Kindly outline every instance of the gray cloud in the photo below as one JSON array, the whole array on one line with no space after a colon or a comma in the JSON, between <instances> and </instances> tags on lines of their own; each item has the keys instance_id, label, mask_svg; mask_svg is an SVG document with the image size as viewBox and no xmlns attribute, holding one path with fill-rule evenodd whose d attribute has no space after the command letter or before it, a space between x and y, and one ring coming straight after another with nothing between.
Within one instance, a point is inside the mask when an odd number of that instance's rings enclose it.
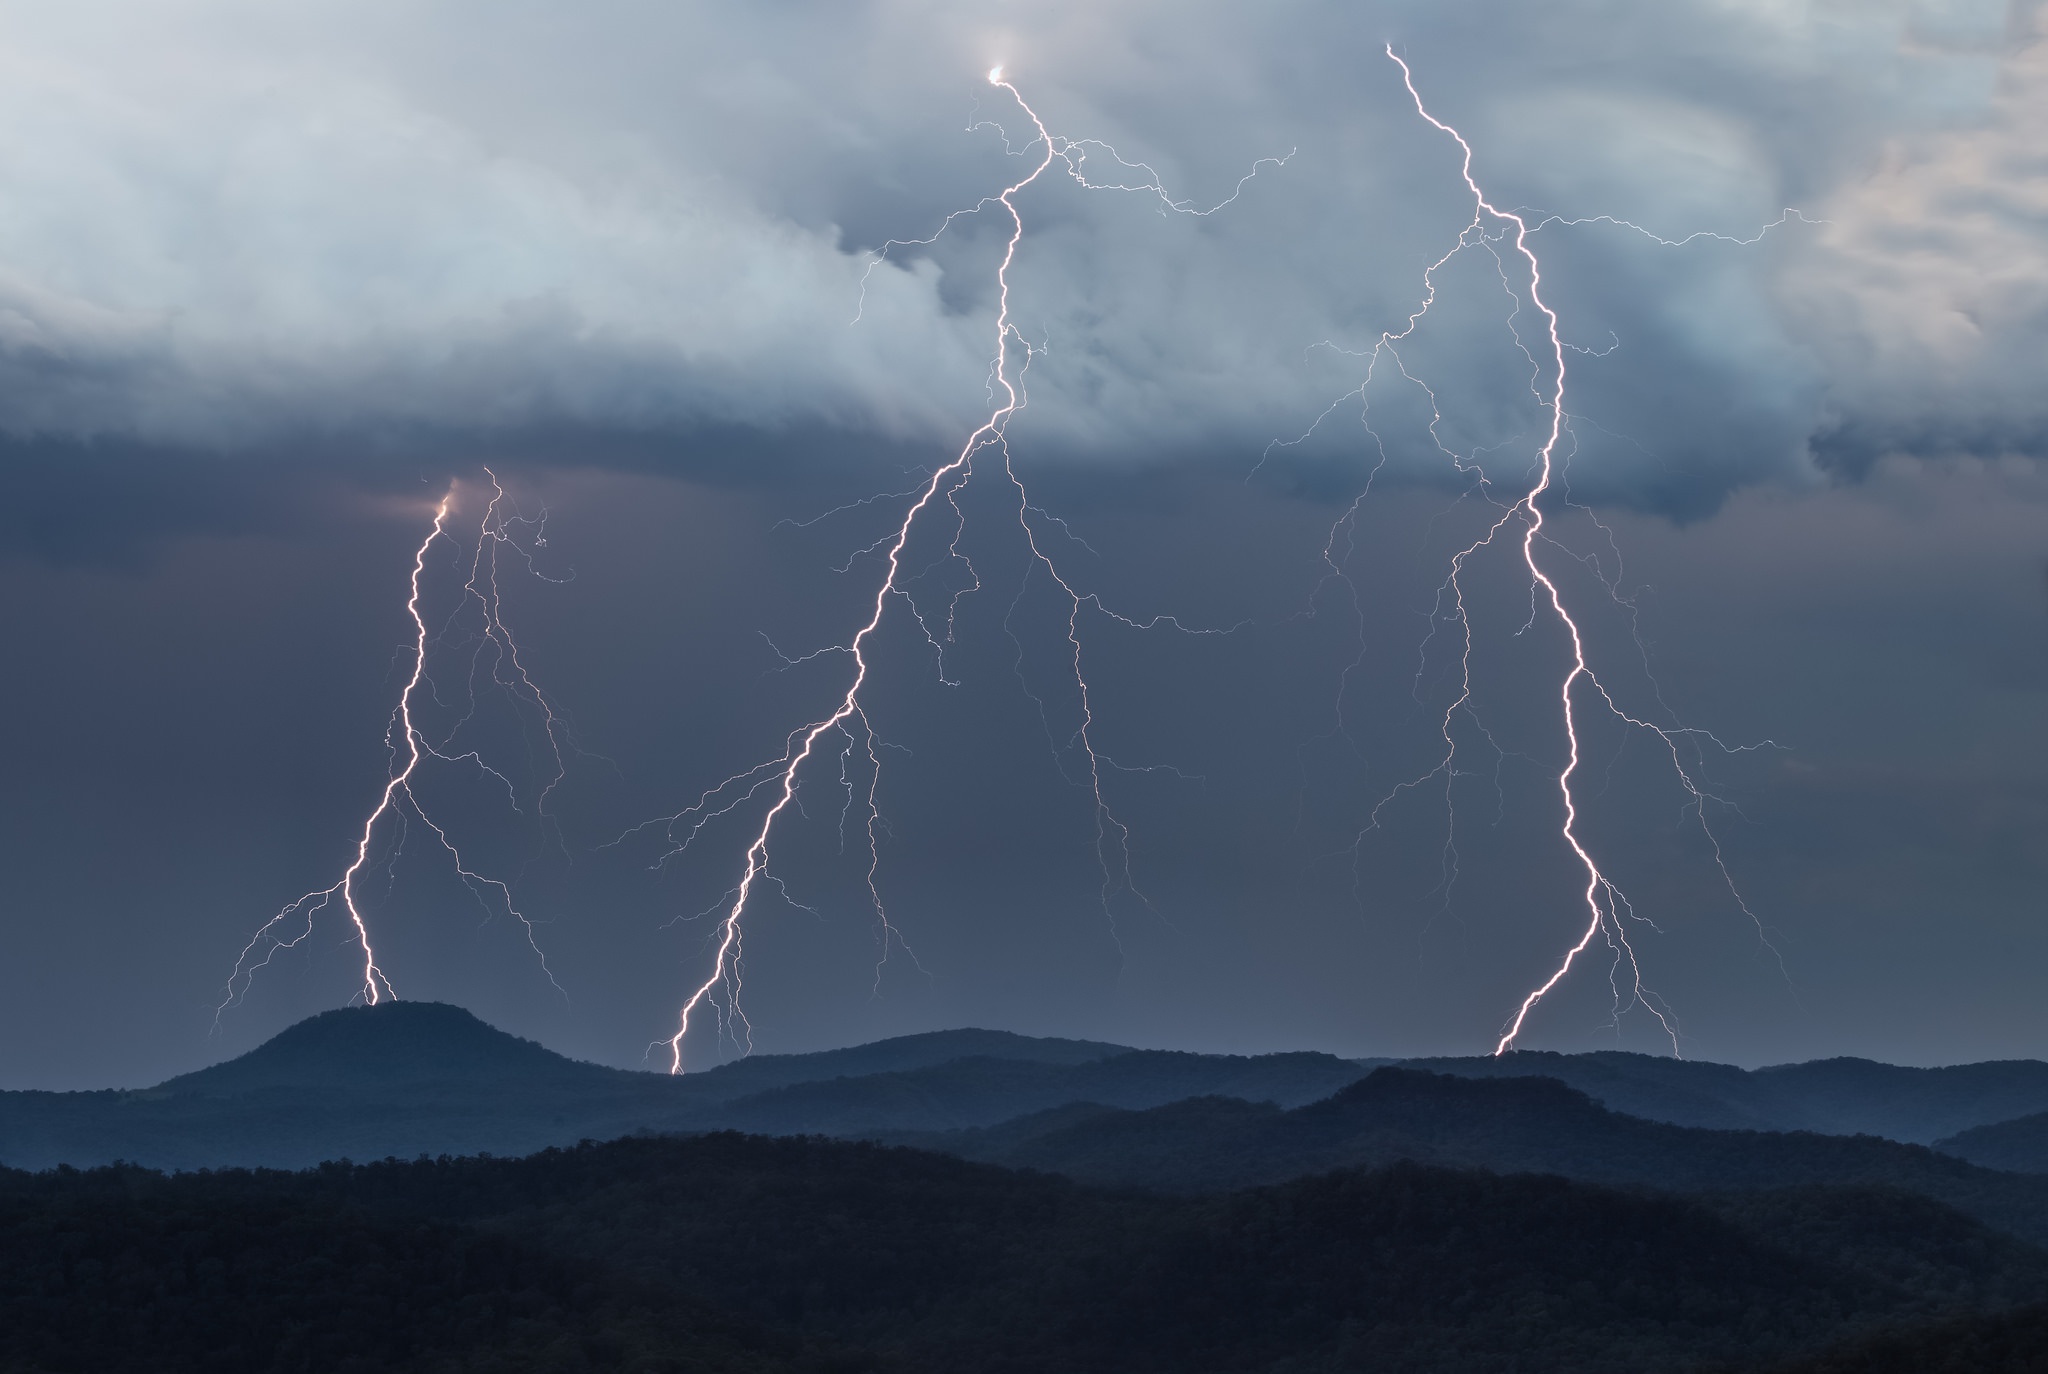
<instances>
[{"instance_id":1,"label":"gray cloud","mask_svg":"<svg viewBox=\"0 0 2048 1374\"><path fill-rule=\"evenodd\" d=\"M709 426L826 429L937 443L972 421L987 362L996 224L970 221L935 251L905 250L868 275L869 252L1000 186L1019 164L973 119L1020 120L981 75L1000 60L1061 134L1109 139L1195 203L1220 201L1259 157L1299 150L1215 217L1162 215L1156 197L1034 187L1017 303L1024 336L1042 345L1022 436L1075 455L1255 454L1303 426L1358 379L1354 351L1407 317L1420 277L1466 215L1449 142L1417 121L1380 46L1401 44L1434 106L1473 136L1480 176L1501 202L1568 217L1617 215L1662 235L1752 235L1791 204L1830 224L1785 227L1750 248L1705 238L1673 249L1603 224L1543 230L1557 300L1577 356L1575 481L1593 496L1693 509L1746 481L1807 475L1813 445L2035 447L2044 420L2026 359L2039 354L2047 260L2039 235L2042 37L2037 6L1693 2L1648 13L1599 0L1544 6L811 3L724 9L611 0L570 12L458 3L270 6L211 0L143 7L90 0L58 10L11 4L0 113L0 423L12 434L234 447L407 428L508 434L542 425L682 435ZM1491 385L1514 364L1491 263L1473 254L1419 352L1452 395L1494 396L1455 437L1466 446L1514 443L1534 422ZM1379 398L1401 463L1426 464L1392 394ZM1329 443L1355 453L1358 431L1337 424Z\"/></svg>"},{"instance_id":2,"label":"gray cloud","mask_svg":"<svg viewBox=\"0 0 2048 1374\"><path fill-rule=\"evenodd\" d=\"M2013 25L2025 43L1986 78L1988 114L1886 140L1878 165L1834 192L1818 250L1787 275L1782 288L1830 379L1824 451L1859 465L1888 450L2048 453L2048 403L2040 383L2041 361L2048 353L2048 169L2048 44L2042 9L2034 8L2026 26ZM1975 115L1978 91L1961 101Z\"/></svg>"}]
</instances>

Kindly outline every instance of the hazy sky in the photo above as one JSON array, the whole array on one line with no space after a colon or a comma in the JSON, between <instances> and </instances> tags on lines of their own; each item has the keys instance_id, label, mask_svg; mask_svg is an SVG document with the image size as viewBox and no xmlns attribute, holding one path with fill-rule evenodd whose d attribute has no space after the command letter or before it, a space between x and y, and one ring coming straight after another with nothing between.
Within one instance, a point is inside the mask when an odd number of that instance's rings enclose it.
<instances>
[{"instance_id":1,"label":"hazy sky","mask_svg":"<svg viewBox=\"0 0 2048 1374\"><path fill-rule=\"evenodd\" d=\"M1593 715L1579 778L1581 833L1640 918L1626 923L1686 1055L1756 1063L1852 1052L1907 1062L2048 1055L2048 10L2036 3L0 3L0 1086L150 1083L346 1000L360 979L331 910L213 1026L243 943L280 907L347 864L385 778L384 726L412 663L405 602L413 552L455 481L451 532L473 545L490 467L537 524L503 562L504 615L579 745L548 814L534 810L550 768L526 717L488 684L450 753L478 749L503 779L434 760L420 786L479 870L510 882L559 990L519 928L455 880L420 825L379 831L362 903L400 995L459 1001L505 1027L590 1058L636 1064L702 975L759 803L716 818L685 855L635 823L678 811L830 710L848 680L842 645L873 606L872 550L986 412L1005 218L957 219L1040 153L995 64L1062 138L1103 140L1165 192L1091 189L1049 174L1017 199L1026 224L1010 279L1030 402L1010 426L1029 522L1084 601L1075 624L1106 795L1130 853L1104 901L1071 672L1068 605L1042 569L1028 577L1016 492L990 462L908 549L864 698L881 749L877 885L914 956L878 969L859 804L870 781L833 750L805 774L750 913L745 1002L757 1050L808 1049L963 1023L1228 1051L1480 1052L1577 935L1582 881L1558 832L1560 630L1505 547L1470 562L1471 708L1455 717L1456 766L1425 783L1457 693L1460 628L1441 614L1448 563L1529 484L1549 353L1525 271L1500 238L1468 240L1433 276L1429 311L1364 384L1374 344L1426 299L1425 277L1474 212L1454 142L1417 116L1389 42L1497 205L1544 226L1531 238L1569 362L1562 478L1544 550L1621 708L1674 735L1712 793L1727 873L1655 737ZM1603 945L1531 1016L1524 1044L1670 1050L1657 1021L1614 1015ZM424 565L422 605L436 629L424 714L439 741L468 703L467 555L443 541ZM1095 144L1086 171L1138 186Z\"/></svg>"}]
</instances>

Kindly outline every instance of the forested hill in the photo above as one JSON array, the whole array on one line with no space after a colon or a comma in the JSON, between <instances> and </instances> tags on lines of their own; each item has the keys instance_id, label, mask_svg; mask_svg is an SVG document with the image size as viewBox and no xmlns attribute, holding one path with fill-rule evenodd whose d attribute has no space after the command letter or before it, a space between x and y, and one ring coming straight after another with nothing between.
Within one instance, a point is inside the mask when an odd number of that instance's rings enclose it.
<instances>
[{"instance_id":1,"label":"forested hill","mask_svg":"<svg viewBox=\"0 0 2048 1374\"><path fill-rule=\"evenodd\" d=\"M1937 1142L1937 1148L1987 1167L2048 1174L2048 1111L1978 1127Z\"/></svg>"},{"instance_id":2,"label":"forested hill","mask_svg":"<svg viewBox=\"0 0 2048 1374\"><path fill-rule=\"evenodd\" d=\"M1546 1066L1698 1114L1743 1101L1743 1071L1627 1056L1525 1056L1453 1076L1305 1054L1212 1057L961 1030L822 1054L757 1058L679 1079L573 1062L446 1007L400 1003L315 1017L242 1058L137 1093L0 1094L0 1155L42 1163L126 1154L157 1163L445 1156L285 1173L156 1174L137 1168L0 1174L0 1370L58 1374L142 1371L657 1371L1277 1374L1782 1370L1789 1374L1927 1369L1935 1351L1969 1350L1972 1374L2032 1370L2048 1280L2048 1176L1998 1172L1895 1139L1702 1127L1632 1117L1532 1068ZM2024 1098L2028 1066L1920 1080L1919 1113L2003 1109ZM1839 1118L1886 1076L1840 1065L1805 1079ZM816 1133L912 1139L947 1153L820 1138ZM582 1135L612 1143L540 1149Z\"/></svg>"},{"instance_id":3,"label":"forested hill","mask_svg":"<svg viewBox=\"0 0 2048 1374\"><path fill-rule=\"evenodd\" d=\"M1378 1167L1401 1159L1453 1166L1550 1173L1595 1183L1698 1191L1777 1188L1817 1184L1887 1187L1939 1199L2001 1229L2048 1245L2048 1176L1988 1170L1923 1147L1875 1138L1686 1128L1616 1114L1553 1079L1474 1080L1388 1067L1322 1101L1293 1110L1217 1097L1193 1099L1138 1112L1076 1105L982 1130L893 1137L896 1141L1014 1166L1037 1168L1104 1185L1196 1192L1270 1183L1337 1167Z\"/></svg>"},{"instance_id":4,"label":"forested hill","mask_svg":"<svg viewBox=\"0 0 2048 1374\"><path fill-rule=\"evenodd\" d=\"M1296 1104L1325 1096L1360 1076L1359 1066L1326 1054L1231 1056L1137 1051L1092 1042L1035 1038L983 1030L935 1032L818 1054L754 1057L681 1078L578 1063L493 1029L457 1007L402 1002L330 1012L301 1023L236 1060L135 1092L0 1092L0 1164L32 1168L128 1161L169 1168L241 1166L301 1167L330 1159L473 1153L521 1154L582 1139L740 1127L770 1132L856 1134L885 1130L942 1130L987 1124L1081 1098L1136 1108L1212 1092Z\"/></svg>"},{"instance_id":5,"label":"forested hill","mask_svg":"<svg viewBox=\"0 0 2048 1374\"><path fill-rule=\"evenodd\" d=\"M1877 1135L1923 1145L1978 1126L2048 1110L2048 1063L2029 1060L1987 1062L1932 1068L1896 1066L1858 1058L1836 1058L1746 1070L1727 1065L1614 1051L1567 1055L1542 1051L1521 1051L1501 1056L1405 1060L1404 1066L1466 1077L1543 1076L1563 1081L1616 1111L1673 1124L1715 1128Z\"/></svg>"},{"instance_id":6,"label":"forested hill","mask_svg":"<svg viewBox=\"0 0 2048 1374\"><path fill-rule=\"evenodd\" d=\"M299 1167L329 1159L488 1152L506 1155L635 1133L720 1130L926 1139L985 1128L1043 1131L1038 1113L1086 1114L1085 1104L1138 1111L1205 1096L1298 1108L1345 1090L1379 1064L1310 1052L1241 1056L1131 1049L1101 1042L1043 1039L979 1029L936 1032L823 1053L753 1057L679 1078L576 1062L501 1032L450 1005L398 1002L329 1012L296 1025L247 1055L140 1091L79 1093L0 1092L0 1163L26 1168L129 1160L173 1169L247 1165ZM1710 1129L1865 1131L1913 1142L2048 1110L2048 1065L2027 1062L1913 1070L1844 1059L1755 1071L1639 1055L1530 1053L1478 1060L1415 1061L1466 1079L1557 1079L1611 1110L1647 1120ZM1957 1148L1981 1148L1986 1162L2048 1168L2023 1132L2016 1147L1979 1134L1956 1135ZM1267 1176L1256 1172L1219 1175L1232 1182Z\"/></svg>"},{"instance_id":7,"label":"forested hill","mask_svg":"<svg viewBox=\"0 0 2048 1374\"><path fill-rule=\"evenodd\" d=\"M1773 1361L1864 1358L1844 1345L1939 1321L2027 1322L2016 1310L2048 1290L2048 1254L1993 1233L1940 1205L1893 1192L1820 1188L1696 1199L1406 1165L1193 1199L1108 1190L923 1153L842 1142L721 1135L630 1140L511 1160L457 1159L329 1167L298 1175L226 1172L168 1178L131 1169L0 1176L0 1368L62 1374L416 1371L986 1371L990 1374L1376 1370L1391 1374L1757 1369ZM2029 1365L1992 1361L1974 1374L2010 1374Z\"/></svg>"}]
</instances>

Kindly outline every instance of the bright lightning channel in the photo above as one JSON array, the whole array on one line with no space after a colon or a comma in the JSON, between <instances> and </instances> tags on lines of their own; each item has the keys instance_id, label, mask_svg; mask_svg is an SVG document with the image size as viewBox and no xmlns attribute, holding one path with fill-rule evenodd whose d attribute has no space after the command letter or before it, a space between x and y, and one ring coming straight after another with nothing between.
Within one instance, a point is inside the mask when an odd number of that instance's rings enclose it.
<instances>
[{"instance_id":1,"label":"bright lightning channel","mask_svg":"<svg viewBox=\"0 0 2048 1374\"><path fill-rule=\"evenodd\" d=\"M869 777L865 798L868 897L877 922L881 964L895 947L916 959L889 915L879 888L879 742L862 700L874 666L869 652L893 597L902 597L936 654L942 682L945 654L959 600L982 585L960 545L966 529L959 496L972 478L976 456L992 449L1012 490L1032 572L1041 568L1067 599L1066 640L1078 696L1079 722L1066 745L1085 760L1081 782L1091 794L1104 911L1115 891L1138 892L1132 879L1128 827L1112 810L1105 793L1104 772L1122 767L1096 747L1094 706L1082 667L1081 612L1087 606L1127 627L1210 635L1228 630L1191 629L1168 615L1135 620L1108 608L1095 594L1078 590L1047 553L1030 518L1035 514L1061 524L1032 504L1006 444L1007 425L1025 403L1023 376L1036 350L1012 323L1010 273L1026 228L1015 199L1057 163L1083 189L1149 192L1159 199L1161 212L1206 216L1235 201L1263 165L1282 166L1291 156L1258 159L1225 200L1202 209L1170 196L1152 167L1125 159L1106 143L1055 136L997 65L987 79L1014 99L1035 133L1015 155L1038 153L1029 171L1002 191L945 216L936 232L924 239L889 241L874 255L862 280L863 305L867 278L893 248L931 245L959 218L994 208L1009 220L1009 231L995 276L997 306L989 382L993 408L953 457L923 479L895 530L862 552L880 552L885 570L866 619L848 641L785 663L842 653L852 662L852 677L830 713L788 733L782 754L717 783L681 812L651 823L667 827L673 857L688 847L708 825L764 795L769 799L743 855L738 881L718 901L711 970L682 1002L673 1035L649 1047L666 1046L672 1074L684 1072L684 1044L699 1013L710 1007L721 1031L750 1051L752 1031L741 1005L745 915L763 885L789 896L770 868L771 844L780 821L797 803L800 773L813 758L838 748L840 782L851 806L855 792L847 767L853 749L862 749ZM906 591L902 563L906 546L922 520L942 505L950 510L953 530L946 556L965 567L972 583L950 599L944 633L936 632ZM1115 180L1095 181L1087 173L1091 155L1115 164ZM972 129L1001 127L983 120Z\"/></svg>"},{"instance_id":2,"label":"bright lightning channel","mask_svg":"<svg viewBox=\"0 0 2048 1374\"><path fill-rule=\"evenodd\" d=\"M1431 615L1432 626L1446 619L1460 626L1462 639L1458 688L1441 721L1445 752L1429 772L1398 785L1373 808L1362 836L1378 827L1383 810L1401 794L1441 777L1447 788L1456 771L1455 721L1462 712L1486 732L1471 711L1473 638L1464 579L1469 561L1502 538L1515 539L1530 582L1532 624L1540 601L1569 639L1570 663L1556 690L1567 754L1555 782L1563 816L1558 833L1583 875L1584 926L1547 975L1525 995L1499 1034L1494 1054L1512 1051L1534 1009L1561 984L1597 938L1609 946L1616 1018L1631 1005L1647 1008L1679 1054L1679 1030L1669 1010L1646 988L1626 922L1643 920L1599 863L1583 834L1576 780L1582 761L1579 710L1588 692L1617 720L1660 739L1734 900L1769 945L1762 924L1734 883L1707 815L1707 803L1716 801L1687 766L1682 747L1704 740L1730 753L1771 746L1770 742L1732 748L1702 730L1659 725L1622 709L1590 665L1585 634L1540 553L1561 546L1546 531L1542 500L1559 484L1560 447L1569 434L1566 404L1567 351L1558 315L1543 295L1543 274L1530 238L1545 226L1603 222L1633 231L1671 248L1705 237L1737 244L1754 244L1766 231L1806 217L1791 209L1750 239L1703 233L1672 241L1610 216L1568 221L1552 216L1533 224L1522 214L1495 205L1474 177L1472 147L1461 133L1428 110L1407 63L1388 45L1419 117L1458 144L1462 179L1473 201L1473 216L1448 251L1424 270L1422 300L1401 329L1384 333L1370 351L1364 380L1346 396L1363 398L1382 357L1390 358L1400 377L1428 396L1432 439L1443 416L1428 385L1409 371L1400 351L1437 300L1436 273L1460 253L1475 247L1494 255L1511 295L1516 295L1499 248L1505 242L1527 275L1527 301L1542 316L1547 344L1542 360L1515 336L1532 369L1531 387L1547 426L1528 487L1515 502L1501 507L1475 455L1458 455L1437 440L1437 447L1500 514L1483 536L1455 554ZM1349 581L1338 546L1348 528L1354 538L1359 509L1372 488L1372 479L1334 526L1323 551L1327 580ZM1456 876L1455 828L1445 839L1445 891ZM1373 479L1388 461L1385 447L1373 433L1380 454ZM1340 680L1340 698L1355 661Z\"/></svg>"},{"instance_id":3,"label":"bright lightning channel","mask_svg":"<svg viewBox=\"0 0 2048 1374\"><path fill-rule=\"evenodd\" d=\"M389 857L393 863L402 849L408 816L423 824L450 858L456 874L491 916L502 912L517 921L548 982L562 992L537 941L534 923L516 904L507 882L472 870L446 828L423 803L414 784L428 760L468 766L502 786L515 813L521 811L516 785L474 748L454 753L454 741L475 715L479 673L488 655L490 683L538 714L552 771L533 796L534 817L545 827L549 797L566 775L567 723L529 675L505 618L498 574L499 550L510 547L532 568L531 553L517 540L515 526L526 526L535 545L545 545L544 522L511 514L502 484L487 467L492 492L479 523L458 605L438 634L431 632L422 602L429 555L437 544L455 541L448 527L460 483L452 483L437 505L430 528L413 556L406 608L413 627L410 670L386 727L385 740L391 763L377 803L365 817L350 862L334 884L294 898L256 931L237 959L214 1021L245 996L256 974L281 951L298 947L313 935L316 915L338 903L361 959L361 982L349 1001L372 1005L399 997L377 955L358 889L386 830L397 832ZM464 612L474 611L481 627L470 644L468 708L439 742L430 740L415 716L421 693L435 690L428 668L430 650L444 639Z\"/></svg>"}]
</instances>

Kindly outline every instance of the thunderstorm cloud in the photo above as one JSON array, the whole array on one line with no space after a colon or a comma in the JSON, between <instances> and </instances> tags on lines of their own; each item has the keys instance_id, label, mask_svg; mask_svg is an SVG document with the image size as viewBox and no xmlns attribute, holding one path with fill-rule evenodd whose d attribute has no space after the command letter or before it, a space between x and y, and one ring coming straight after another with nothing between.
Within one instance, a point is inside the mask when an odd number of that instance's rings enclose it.
<instances>
[{"instance_id":1,"label":"thunderstorm cloud","mask_svg":"<svg viewBox=\"0 0 2048 1374\"><path fill-rule=\"evenodd\" d=\"M1358 378L1356 357L1417 305L1420 274L1469 215L1449 141L1416 121L1382 45L1404 51L1434 107L1470 135L1493 198L1541 217L1621 219L1680 247L1610 223L1552 224L1539 235L1578 362L1576 481L1596 496L1686 510L1752 480L1792 480L1894 451L2040 451L2048 418L2036 372L2048 329L2048 265L2035 167L2048 134L2042 9L2032 4L1694 0L1653 7L1583 0L1559 4L817 3L694 7L612 0L561 10L482 3L10 3L0 89L0 425L17 440L105 440L226 451L407 433L804 431L938 442L959 434L982 394L994 223L966 219L935 249L879 247L925 236L1013 174L1025 121L983 75L999 61L1060 135L1106 140L1196 209L1243 192L1215 216L1172 214L1151 194L1037 188L1019 276L1021 333L1037 347L1027 431L1044 449L1090 459L1247 458L1302 431Z\"/></svg>"}]
</instances>

